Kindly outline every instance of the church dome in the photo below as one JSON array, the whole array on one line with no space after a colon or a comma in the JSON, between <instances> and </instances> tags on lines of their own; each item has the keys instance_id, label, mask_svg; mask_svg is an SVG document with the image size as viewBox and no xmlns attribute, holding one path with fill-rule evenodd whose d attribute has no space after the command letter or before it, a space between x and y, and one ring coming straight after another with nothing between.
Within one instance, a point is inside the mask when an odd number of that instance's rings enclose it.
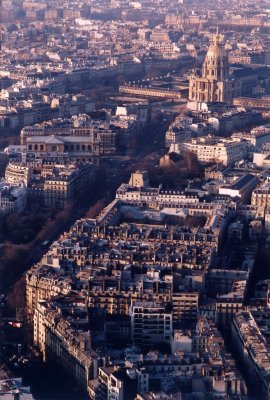
<instances>
[{"instance_id":1,"label":"church dome","mask_svg":"<svg viewBox=\"0 0 270 400\"><path fill-rule=\"evenodd\" d=\"M205 59L202 70L202 77L211 80L216 80L221 81L227 79L229 75L229 69L228 54L221 42L221 37L217 34L214 38L213 42L210 46Z\"/></svg>"},{"instance_id":2,"label":"church dome","mask_svg":"<svg viewBox=\"0 0 270 400\"><path fill-rule=\"evenodd\" d=\"M213 43L210 46L208 50L206 58L209 58L217 60L218 59L226 59L227 57L227 53L223 45L222 45L220 36L217 34L214 39Z\"/></svg>"}]
</instances>

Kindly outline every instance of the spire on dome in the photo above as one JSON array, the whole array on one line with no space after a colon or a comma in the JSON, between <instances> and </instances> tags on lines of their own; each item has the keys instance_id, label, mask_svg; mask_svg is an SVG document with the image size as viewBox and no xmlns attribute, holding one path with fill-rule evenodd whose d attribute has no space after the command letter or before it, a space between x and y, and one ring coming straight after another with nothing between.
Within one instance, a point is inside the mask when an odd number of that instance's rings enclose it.
<instances>
[{"instance_id":1,"label":"spire on dome","mask_svg":"<svg viewBox=\"0 0 270 400\"><path fill-rule=\"evenodd\" d=\"M219 26L217 25L216 35L215 35L214 39L214 43L215 45L219 45L221 42L221 37L219 33Z\"/></svg>"}]
</instances>

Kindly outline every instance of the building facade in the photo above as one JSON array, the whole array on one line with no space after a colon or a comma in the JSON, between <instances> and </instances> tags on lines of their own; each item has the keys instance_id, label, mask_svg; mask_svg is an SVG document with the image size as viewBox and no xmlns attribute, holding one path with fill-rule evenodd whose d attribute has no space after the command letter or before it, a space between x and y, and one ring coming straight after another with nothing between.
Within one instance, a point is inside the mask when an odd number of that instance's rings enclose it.
<instances>
[{"instance_id":1,"label":"building facade","mask_svg":"<svg viewBox=\"0 0 270 400\"><path fill-rule=\"evenodd\" d=\"M204 102L230 102L233 98L233 84L229 78L229 65L227 52L221 42L220 36L216 35L208 50L201 72L201 76L193 75L190 77L189 88L189 98L191 101Z\"/></svg>"},{"instance_id":2,"label":"building facade","mask_svg":"<svg viewBox=\"0 0 270 400\"><path fill-rule=\"evenodd\" d=\"M132 338L135 345L142 345L146 346L155 343L159 344L164 343L170 343L172 331L172 314L168 311L166 311L166 305L153 302L133 302L130 308L131 323L132 331Z\"/></svg>"}]
</instances>

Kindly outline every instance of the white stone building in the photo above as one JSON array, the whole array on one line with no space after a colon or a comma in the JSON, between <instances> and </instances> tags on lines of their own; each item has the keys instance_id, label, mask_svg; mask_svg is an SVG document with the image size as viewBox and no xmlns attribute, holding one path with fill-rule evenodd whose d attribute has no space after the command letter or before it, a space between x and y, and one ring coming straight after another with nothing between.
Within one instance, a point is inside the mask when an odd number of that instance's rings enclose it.
<instances>
[{"instance_id":1,"label":"white stone building","mask_svg":"<svg viewBox=\"0 0 270 400\"><path fill-rule=\"evenodd\" d=\"M178 153L182 150L190 151L196 154L200 162L207 163L212 162L221 163L225 165L232 165L238 161L242 160L247 156L248 148L248 142L240 140L235 140L222 138L208 137L193 139L189 142L185 142L181 145L178 145ZM175 147L171 151L176 151Z\"/></svg>"}]
</instances>

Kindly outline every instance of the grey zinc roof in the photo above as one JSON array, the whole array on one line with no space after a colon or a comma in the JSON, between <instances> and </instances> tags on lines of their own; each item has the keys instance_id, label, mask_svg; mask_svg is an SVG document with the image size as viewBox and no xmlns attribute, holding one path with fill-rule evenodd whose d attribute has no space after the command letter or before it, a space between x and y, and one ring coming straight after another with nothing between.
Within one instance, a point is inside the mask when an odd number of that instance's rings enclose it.
<instances>
[{"instance_id":1,"label":"grey zinc roof","mask_svg":"<svg viewBox=\"0 0 270 400\"><path fill-rule=\"evenodd\" d=\"M35 136L28 138L27 139L27 143L49 143L54 144L73 143L85 143L89 142L89 136L65 136L61 137L57 136L49 136L43 135L41 136Z\"/></svg>"}]
</instances>

